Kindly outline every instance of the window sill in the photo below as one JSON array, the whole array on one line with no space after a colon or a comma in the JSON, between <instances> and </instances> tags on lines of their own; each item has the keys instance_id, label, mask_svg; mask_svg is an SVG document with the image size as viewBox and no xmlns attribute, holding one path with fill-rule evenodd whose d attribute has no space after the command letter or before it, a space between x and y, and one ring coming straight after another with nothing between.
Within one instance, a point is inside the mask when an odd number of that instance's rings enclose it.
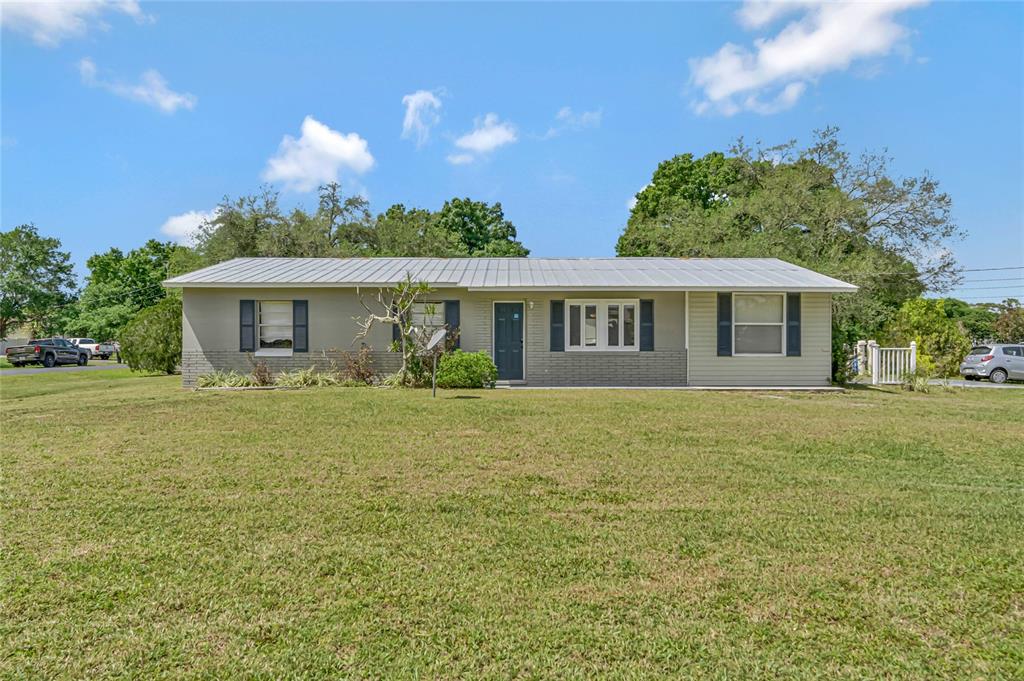
<instances>
[{"instance_id":1,"label":"window sill","mask_svg":"<svg viewBox=\"0 0 1024 681\"><path fill-rule=\"evenodd\" d=\"M639 348L635 347L621 348L603 348L599 347L591 348L567 347L564 352L583 353L612 353L635 352L639 352Z\"/></svg>"},{"instance_id":2,"label":"window sill","mask_svg":"<svg viewBox=\"0 0 1024 681\"><path fill-rule=\"evenodd\" d=\"M784 353L733 353L732 357L758 357L762 358L769 357L784 357L788 356Z\"/></svg>"},{"instance_id":3,"label":"window sill","mask_svg":"<svg viewBox=\"0 0 1024 681\"><path fill-rule=\"evenodd\" d=\"M289 357L293 355L293 351L290 349L262 349L255 352L253 356L262 357Z\"/></svg>"}]
</instances>

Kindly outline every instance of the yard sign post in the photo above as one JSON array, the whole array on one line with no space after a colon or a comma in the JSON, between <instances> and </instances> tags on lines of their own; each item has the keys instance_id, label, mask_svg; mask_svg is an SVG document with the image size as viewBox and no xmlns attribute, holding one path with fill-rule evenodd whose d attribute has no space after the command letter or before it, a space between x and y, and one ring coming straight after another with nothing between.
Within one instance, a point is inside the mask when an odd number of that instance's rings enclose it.
<instances>
[{"instance_id":1,"label":"yard sign post","mask_svg":"<svg viewBox=\"0 0 1024 681\"><path fill-rule=\"evenodd\" d=\"M436 379L438 348L439 347L443 350L442 342L445 338L447 334L447 329L438 329L432 336L427 345L426 349L432 353L432 397L436 397Z\"/></svg>"}]
</instances>

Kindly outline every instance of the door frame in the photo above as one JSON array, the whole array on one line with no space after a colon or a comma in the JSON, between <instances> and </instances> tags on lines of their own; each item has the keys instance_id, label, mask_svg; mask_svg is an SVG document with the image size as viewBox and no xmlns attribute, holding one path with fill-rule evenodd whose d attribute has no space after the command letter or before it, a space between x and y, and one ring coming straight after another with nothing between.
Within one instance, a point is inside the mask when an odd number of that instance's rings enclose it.
<instances>
[{"instance_id":1,"label":"door frame","mask_svg":"<svg viewBox=\"0 0 1024 681\"><path fill-rule=\"evenodd\" d=\"M509 380L500 382L512 384L526 384L527 368L527 311L528 305L527 301L523 299L515 300L503 300L492 300L490 343L491 358L495 361L495 334L496 330L495 317L495 308L497 304L502 303L522 304L523 313L522 336L521 340L523 349L522 356L522 379Z\"/></svg>"}]
</instances>

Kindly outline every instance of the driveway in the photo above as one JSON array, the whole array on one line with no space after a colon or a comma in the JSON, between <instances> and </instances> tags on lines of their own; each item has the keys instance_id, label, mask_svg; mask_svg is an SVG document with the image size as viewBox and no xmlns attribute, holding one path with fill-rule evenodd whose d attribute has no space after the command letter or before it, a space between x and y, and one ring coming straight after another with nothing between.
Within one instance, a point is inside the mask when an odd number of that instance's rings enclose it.
<instances>
[{"instance_id":1,"label":"driveway","mask_svg":"<svg viewBox=\"0 0 1024 681\"><path fill-rule=\"evenodd\" d=\"M938 379L934 379L928 382L933 385L941 385L945 383L953 387L970 388L999 389L1024 389L1024 382L1009 382L1001 384L995 384L988 381L970 381L958 379L949 379L945 381Z\"/></svg>"},{"instance_id":2,"label":"driveway","mask_svg":"<svg viewBox=\"0 0 1024 681\"><path fill-rule=\"evenodd\" d=\"M128 368L126 364L114 363L92 364L84 366L70 365L63 365L51 368L38 367L7 369L0 371L0 377L18 375L27 375L45 373L61 373L87 371L100 371L104 370Z\"/></svg>"}]
</instances>

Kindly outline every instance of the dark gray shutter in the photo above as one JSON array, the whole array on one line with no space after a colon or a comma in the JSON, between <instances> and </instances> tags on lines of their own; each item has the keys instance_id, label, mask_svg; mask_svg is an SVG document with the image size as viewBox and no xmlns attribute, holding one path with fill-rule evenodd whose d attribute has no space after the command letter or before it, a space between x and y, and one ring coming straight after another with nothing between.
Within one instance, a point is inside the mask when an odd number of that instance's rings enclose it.
<instances>
[{"instance_id":1,"label":"dark gray shutter","mask_svg":"<svg viewBox=\"0 0 1024 681\"><path fill-rule=\"evenodd\" d=\"M787 293L786 298L786 356L801 356L801 293Z\"/></svg>"},{"instance_id":2,"label":"dark gray shutter","mask_svg":"<svg viewBox=\"0 0 1024 681\"><path fill-rule=\"evenodd\" d=\"M445 324L447 324L449 335L455 335L455 342L454 344L456 348L460 347L461 334L460 331L460 301L456 300L446 300L444 303L444 314Z\"/></svg>"},{"instance_id":3,"label":"dark gray shutter","mask_svg":"<svg viewBox=\"0 0 1024 681\"><path fill-rule=\"evenodd\" d=\"M400 328L398 324L392 324L392 342L400 342L401 336L401 332ZM393 307L392 310L396 311L398 307Z\"/></svg>"},{"instance_id":4,"label":"dark gray shutter","mask_svg":"<svg viewBox=\"0 0 1024 681\"><path fill-rule=\"evenodd\" d=\"M717 293L717 356L732 356L732 293Z\"/></svg>"},{"instance_id":5,"label":"dark gray shutter","mask_svg":"<svg viewBox=\"0 0 1024 681\"><path fill-rule=\"evenodd\" d=\"M255 300L240 300L240 337L239 352L254 352L256 343L255 322Z\"/></svg>"},{"instance_id":6,"label":"dark gray shutter","mask_svg":"<svg viewBox=\"0 0 1024 681\"><path fill-rule=\"evenodd\" d=\"M550 352L560 352L564 351L565 336L565 309L564 300L550 300Z\"/></svg>"},{"instance_id":7,"label":"dark gray shutter","mask_svg":"<svg viewBox=\"0 0 1024 681\"><path fill-rule=\"evenodd\" d=\"M308 301L304 300L293 300L293 352L308 352Z\"/></svg>"},{"instance_id":8,"label":"dark gray shutter","mask_svg":"<svg viewBox=\"0 0 1024 681\"><path fill-rule=\"evenodd\" d=\"M640 300L640 308L639 351L654 351L654 300Z\"/></svg>"}]
</instances>

